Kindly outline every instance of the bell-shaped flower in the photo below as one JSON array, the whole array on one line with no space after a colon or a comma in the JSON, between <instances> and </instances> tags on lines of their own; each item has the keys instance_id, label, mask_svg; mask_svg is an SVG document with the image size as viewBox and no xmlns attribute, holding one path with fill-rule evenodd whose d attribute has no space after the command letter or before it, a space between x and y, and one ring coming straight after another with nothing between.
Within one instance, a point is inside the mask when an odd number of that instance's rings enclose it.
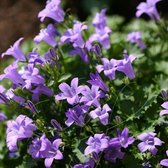
<instances>
[{"instance_id":1,"label":"bell-shaped flower","mask_svg":"<svg viewBox=\"0 0 168 168\"><path fill-rule=\"evenodd\" d=\"M47 1L47 3L45 9L43 9L43 10L39 12L38 17L39 17L41 22L43 22L46 17L50 18L57 22L61 22L64 21L64 16L65 14L63 10L60 5L61 1L62 0L50 0L52 1Z\"/></svg>"},{"instance_id":2,"label":"bell-shaped flower","mask_svg":"<svg viewBox=\"0 0 168 168\"><path fill-rule=\"evenodd\" d=\"M10 47L7 51L2 54L2 58L3 57L6 55L10 55L14 57L17 61L25 61L26 60L23 52L20 48L20 43L23 39L24 38L20 38L20 39L16 41L13 45L13 46Z\"/></svg>"}]
</instances>

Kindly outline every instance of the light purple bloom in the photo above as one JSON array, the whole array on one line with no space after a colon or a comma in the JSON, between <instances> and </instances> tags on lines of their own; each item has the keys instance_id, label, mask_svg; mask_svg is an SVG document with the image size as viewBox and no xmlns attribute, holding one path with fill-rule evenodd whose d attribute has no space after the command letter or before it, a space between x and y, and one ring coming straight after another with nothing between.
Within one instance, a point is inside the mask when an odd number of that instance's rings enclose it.
<instances>
[{"instance_id":1,"label":"light purple bloom","mask_svg":"<svg viewBox=\"0 0 168 168\"><path fill-rule=\"evenodd\" d=\"M160 20L160 17L156 7L156 4L160 1L162 0L148 0L145 2L141 2L137 7L136 17L140 17L141 15L145 13L145 14L149 15L151 19L156 20Z\"/></svg>"},{"instance_id":2,"label":"light purple bloom","mask_svg":"<svg viewBox=\"0 0 168 168\"><path fill-rule=\"evenodd\" d=\"M95 33L92 35L91 36L88 41L89 41L90 44L92 44L92 42L97 41L105 48L109 48L110 46L110 41L109 36L111 33L112 32L109 27L106 26L106 19L105 12L106 14L106 9L102 9L104 10L101 10L101 12L96 14L95 18L93 19L92 23L95 28Z\"/></svg>"},{"instance_id":3,"label":"light purple bloom","mask_svg":"<svg viewBox=\"0 0 168 168\"><path fill-rule=\"evenodd\" d=\"M62 22L64 20L64 16L65 14L61 7L60 6L61 0L50 0L52 1L47 1L47 3L45 9L43 9L43 10L39 12L38 17L39 17L41 22L43 22L46 17L48 17L52 19L57 22Z\"/></svg>"},{"instance_id":4,"label":"light purple bloom","mask_svg":"<svg viewBox=\"0 0 168 168\"><path fill-rule=\"evenodd\" d=\"M164 159L160 161L160 165L163 166L168 167L168 159ZM167 149L166 154L168 157L168 151Z\"/></svg>"},{"instance_id":5,"label":"light purple bloom","mask_svg":"<svg viewBox=\"0 0 168 168\"><path fill-rule=\"evenodd\" d=\"M51 142L47 139L45 134L44 134L39 138L35 138L32 142L32 143L29 147L28 151L32 156L34 159L39 158L45 158L47 155L49 147L50 149Z\"/></svg>"},{"instance_id":6,"label":"light purple bloom","mask_svg":"<svg viewBox=\"0 0 168 168\"><path fill-rule=\"evenodd\" d=\"M137 58L135 57L137 56L133 55L124 54L124 59L122 60L118 60L117 67L117 71L123 72L127 77L131 79L135 78L135 75L134 70L132 66L132 62Z\"/></svg>"},{"instance_id":7,"label":"light purple bloom","mask_svg":"<svg viewBox=\"0 0 168 168\"><path fill-rule=\"evenodd\" d=\"M39 74L39 70L32 65L33 64L28 64L28 65L25 69L23 73L22 71L22 79L26 80L25 81L25 86L23 86L27 89L31 89L33 84L35 84L35 86L39 85L43 85L45 81L43 77L40 75Z\"/></svg>"},{"instance_id":8,"label":"light purple bloom","mask_svg":"<svg viewBox=\"0 0 168 168\"><path fill-rule=\"evenodd\" d=\"M113 163L115 163L117 158L122 159L124 158L124 154L121 150L121 146L120 143L115 141L116 142L112 142L110 143L109 141L109 147L104 151L105 153L104 158L109 161Z\"/></svg>"},{"instance_id":9,"label":"light purple bloom","mask_svg":"<svg viewBox=\"0 0 168 168\"><path fill-rule=\"evenodd\" d=\"M93 26L100 29L105 27L106 25L106 14L105 16L106 12L106 9L102 9L100 13L96 13L96 14L92 22Z\"/></svg>"},{"instance_id":10,"label":"light purple bloom","mask_svg":"<svg viewBox=\"0 0 168 168\"><path fill-rule=\"evenodd\" d=\"M67 102L72 105L78 103L79 101L79 95L83 89L83 86L78 86L78 78L74 78L71 82L71 86L69 86L69 85L65 83L61 83L59 86L59 88L62 92L55 96L55 100L57 101L67 99Z\"/></svg>"},{"instance_id":11,"label":"light purple bloom","mask_svg":"<svg viewBox=\"0 0 168 168\"><path fill-rule=\"evenodd\" d=\"M34 123L33 124L33 120L28 117L24 115L20 115L15 119L17 120L11 120L7 122L7 126L6 135L7 135L6 140L7 146L9 150L9 151L13 152L18 150L17 146L17 142L23 140L23 139L32 137L33 133L36 129L36 127Z\"/></svg>"},{"instance_id":12,"label":"light purple bloom","mask_svg":"<svg viewBox=\"0 0 168 168\"><path fill-rule=\"evenodd\" d=\"M109 90L108 86L105 84L99 74L97 72L94 74L95 73L90 73L90 80L87 81L88 83L92 85L97 86L101 89L106 92L107 91Z\"/></svg>"},{"instance_id":13,"label":"light purple bloom","mask_svg":"<svg viewBox=\"0 0 168 168\"><path fill-rule=\"evenodd\" d=\"M63 156L60 150L59 149L60 144L61 146L62 140L61 139L57 139L52 142L54 143L52 143L47 155L47 157L45 159L45 164L46 168L50 168L54 160L54 159L59 160L63 159Z\"/></svg>"},{"instance_id":14,"label":"light purple bloom","mask_svg":"<svg viewBox=\"0 0 168 168\"><path fill-rule=\"evenodd\" d=\"M141 152L144 152L148 150L154 155L156 155L156 154L158 150L155 146L161 146L163 142L163 140L162 142L159 138L155 137L156 135L156 133L150 132L148 133L143 133L136 137L138 138L138 139L142 141L142 142L138 144L138 147Z\"/></svg>"},{"instance_id":15,"label":"light purple bloom","mask_svg":"<svg viewBox=\"0 0 168 168\"><path fill-rule=\"evenodd\" d=\"M101 60L103 65L97 65L96 68L99 73L101 73L103 71L105 76L107 76L110 80L114 80L115 78L115 73L117 69L117 60L113 59L109 60L106 58L102 58Z\"/></svg>"},{"instance_id":16,"label":"light purple bloom","mask_svg":"<svg viewBox=\"0 0 168 168\"><path fill-rule=\"evenodd\" d=\"M122 132L118 129L117 132L117 137L112 139L114 143L114 141L118 142L117 141L120 143L121 147L127 148L127 147L133 143L135 139L133 137L129 137L129 132L128 128L124 128Z\"/></svg>"},{"instance_id":17,"label":"light purple bloom","mask_svg":"<svg viewBox=\"0 0 168 168\"><path fill-rule=\"evenodd\" d=\"M94 119L99 118L100 122L104 125L107 125L108 124L108 120L109 116L108 112L112 110L111 109L108 105L109 104L105 104L102 108L100 107L96 108L96 109L91 111L90 114L90 116Z\"/></svg>"},{"instance_id":18,"label":"light purple bloom","mask_svg":"<svg viewBox=\"0 0 168 168\"><path fill-rule=\"evenodd\" d=\"M6 68L5 67L4 74L0 75L0 80L4 79L4 78L8 79L12 82L14 83L12 84L19 85L23 86L25 83L20 74L18 73L17 68L18 67L16 62L14 62L14 63L10 65Z\"/></svg>"},{"instance_id":19,"label":"light purple bloom","mask_svg":"<svg viewBox=\"0 0 168 168\"><path fill-rule=\"evenodd\" d=\"M85 163L81 164L77 164L73 166L75 167L72 168L94 168L95 164L93 159L89 158L91 159L88 159Z\"/></svg>"},{"instance_id":20,"label":"light purple bloom","mask_svg":"<svg viewBox=\"0 0 168 168\"><path fill-rule=\"evenodd\" d=\"M109 137L107 136L104 135L106 134L95 134L94 137L91 136L86 143L88 145L85 150L84 153L86 155L88 155L94 152L97 154L100 152L104 151L107 147L108 149L109 143L108 145L109 139Z\"/></svg>"},{"instance_id":21,"label":"light purple bloom","mask_svg":"<svg viewBox=\"0 0 168 168\"><path fill-rule=\"evenodd\" d=\"M32 142L32 143L29 147L28 153L29 152L31 154L34 159L40 158L44 158L45 160L45 166L46 168L50 168L54 160L54 159L59 160L60 160L64 157L63 156L60 150L59 149L60 144L61 146L62 141L61 139L57 139L52 142L52 143L48 140L44 134L43 133L42 137L34 139Z\"/></svg>"},{"instance_id":22,"label":"light purple bloom","mask_svg":"<svg viewBox=\"0 0 168 168\"><path fill-rule=\"evenodd\" d=\"M97 41L105 48L108 49L110 46L110 38L109 36L111 33L110 27L109 29L107 26L101 29L96 29L95 34L91 35L89 38L90 43L94 43L92 42Z\"/></svg>"},{"instance_id":23,"label":"light purple bloom","mask_svg":"<svg viewBox=\"0 0 168 168\"><path fill-rule=\"evenodd\" d=\"M13 46L10 47L7 51L2 54L2 58L3 57L6 55L12 55L16 60L21 61L25 61L26 60L23 52L20 48L20 43L23 39L24 38L20 38L20 39L16 41L13 45Z\"/></svg>"},{"instance_id":24,"label":"light purple bloom","mask_svg":"<svg viewBox=\"0 0 168 168\"><path fill-rule=\"evenodd\" d=\"M142 40L142 37L141 32L133 32L129 33L127 37L127 41L128 41L132 43L136 43L138 46L139 47L143 50L144 48L145 50L146 46Z\"/></svg>"},{"instance_id":25,"label":"light purple bloom","mask_svg":"<svg viewBox=\"0 0 168 168\"><path fill-rule=\"evenodd\" d=\"M167 115L168 113L168 101L164 102L161 106L165 109L160 112L160 116Z\"/></svg>"},{"instance_id":26,"label":"light purple bloom","mask_svg":"<svg viewBox=\"0 0 168 168\"><path fill-rule=\"evenodd\" d=\"M0 121L3 121L7 119L7 116L2 112L0 112Z\"/></svg>"},{"instance_id":27,"label":"light purple bloom","mask_svg":"<svg viewBox=\"0 0 168 168\"><path fill-rule=\"evenodd\" d=\"M53 24L50 24L46 27L48 28L42 29L41 28L39 35L37 35L34 39L34 41L37 43L41 43L39 42L44 41L50 45L50 46L55 47L57 43L55 37L57 33L57 32Z\"/></svg>"},{"instance_id":28,"label":"light purple bloom","mask_svg":"<svg viewBox=\"0 0 168 168\"><path fill-rule=\"evenodd\" d=\"M65 113L67 118L68 118L65 122L65 123L68 127L72 125L74 122L76 125L83 126L84 122L84 118L85 114L86 110L85 112L86 108L85 110L82 106L79 105L76 105L76 106L70 109Z\"/></svg>"},{"instance_id":29,"label":"light purple bloom","mask_svg":"<svg viewBox=\"0 0 168 168\"><path fill-rule=\"evenodd\" d=\"M88 27L82 23L78 22L76 22L73 26L73 28L71 29L69 29L62 35L61 40L62 43L73 43L73 45L76 49L76 47L83 48L84 48L85 43L82 37L82 31L87 29Z\"/></svg>"},{"instance_id":30,"label":"light purple bloom","mask_svg":"<svg viewBox=\"0 0 168 168\"><path fill-rule=\"evenodd\" d=\"M86 106L90 106L92 105L96 107L99 107L100 106L99 99L104 97L105 95L100 89L99 91L99 87L93 85L91 88L91 89L87 86L85 86L85 89L81 92L83 96L82 97L80 100L80 102L83 102Z\"/></svg>"}]
</instances>

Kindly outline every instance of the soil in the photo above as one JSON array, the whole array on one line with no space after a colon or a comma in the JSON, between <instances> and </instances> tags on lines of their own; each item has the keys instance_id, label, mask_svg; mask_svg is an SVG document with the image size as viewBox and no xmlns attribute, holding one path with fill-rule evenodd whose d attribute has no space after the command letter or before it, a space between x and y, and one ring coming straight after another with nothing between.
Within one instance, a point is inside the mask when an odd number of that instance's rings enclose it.
<instances>
[{"instance_id":1,"label":"soil","mask_svg":"<svg viewBox=\"0 0 168 168\"><path fill-rule=\"evenodd\" d=\"M44 4L39 0L1 0L0 3L0 53L6 51L9 47L11 45L18 39L23 36L25 39L32 38L39 32L39 26L40 22L38 18L37 17L38 13L42 8L43 10Z\"/></svg>"}]
</instances>

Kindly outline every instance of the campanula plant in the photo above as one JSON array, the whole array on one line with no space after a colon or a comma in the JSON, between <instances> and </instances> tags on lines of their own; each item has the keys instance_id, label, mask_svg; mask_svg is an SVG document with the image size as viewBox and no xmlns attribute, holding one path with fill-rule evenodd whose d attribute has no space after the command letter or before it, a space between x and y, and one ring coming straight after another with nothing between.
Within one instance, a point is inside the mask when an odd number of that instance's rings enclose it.
<instances>
[{"instance_id":1,"label":"campanula plant","mask_svg":"<svg viewBox=\"0 0 168 168\"><path fill-rule=\"evenodd\" d=\"M107 9L103 9L91 16L84 22L79 21L62 8L62 0L48 0L44 9L39 12L38 17L42 23L43 27L31 42L30 46L26 48L27 42L23 37L19 37L14 44L1 55L2 58L12 56L12 60L4 69L0 76L0 126L3 130L0 134L0 167L10 167L25 168L44 167L48 168L52 167L83 168L112 167L116 168L133 167L168 167L168 159L166 159L168 139L167 123L168 105L168 98L167 94L168 86L168 22L160 13L157 6L162 0L148 0L139 4L136 9L135 19L126 24L123 19L117 16L106 16ZM140 17L146 15L149 17L147 21Z\"/></svg>"}]
</instances>

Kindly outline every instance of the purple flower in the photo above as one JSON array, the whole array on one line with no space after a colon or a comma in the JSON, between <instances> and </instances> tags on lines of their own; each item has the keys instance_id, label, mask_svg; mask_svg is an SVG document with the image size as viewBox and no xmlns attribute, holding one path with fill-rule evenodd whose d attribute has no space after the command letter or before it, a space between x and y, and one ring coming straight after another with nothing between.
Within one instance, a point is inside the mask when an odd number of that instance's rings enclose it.
<instances>
[{"instance_id":1,"label":"purple flower","mask_svg":"<svg viewBox=\"0 0 168 168\"><path fill-rule=\"evenodd\" d=\"M65 122L65 123L68 127L72 125L74 122L76 125L83 126L84 122L84 115L86 111L85 110L82 106L78 105L76 105L76 106L70 109L65 113L67 118L68 118Z\"/></svg>"},{"instance_id":2,"label":"purple flower","mask_svg":"<svg viewBox=\"0 0 168 168\"><path fill-rule=\"evenodd\" d=\"M62 22L64 20L64 16L65 14L61 7L60 6L61 0L50 0L52 1L47 1L47 3L45 9L43 9L43 10L39 12L38 17L39 17L41 22L43 22L46 17L48 17L52 19L57 22Z\"/></svg>"},{"instance_id":3,"label":"purple flower","mask_svg":"<svg viewBox=\"0 0 168 168\"><path fill-rule=\"evenodd\" d=\"M124 58L123 60L119 60L117 64L117 71L123 72L127 77L131 79L135 78L135 74L132 66L132 62L136 59L136 56L132 55L124 54Z\"/></svg>"},{"instance_id":4,"label":"purple flower","mask_svg":"<svg viewBox=\"0 0 168 168\"><path fill-rule=\"evenodd\" d=\"M39 138L35 138L32 142L32 143L29 147L28 151L32 156L34 159L39 158L44 158L46 157L48 153L48 149L50 148L51 142L47 139L45 134L44 134Z\"/></svg>"},{"instance_id":5,"label":"purple flower","mask_svg":"<svg viewBox=\"0 0 168 168\"><path fill-rule=\"evenodd\" d=\"M101 89L106 92L107 91L109 90L108 86L105 84L99 74L97 72L94 74L95 73L90 73L90 80L87 81L88 83L92 85L97 86Z\"/></svg>"},{"instance_id":6,"label":"purple flower","mask_svg":"<svg viewBox=\"0 0 168 168\"><path fill-rule=\"evenodd\" d=\"M25 84L25 83L20 74L18 73L17 68L17 64L15 61L14 63L10 65L6 68L5 67L4 74L0 75L0 80L5 79L3 78L9 79L12 83L13 81L13 84L17 85L21 85L21 86Z\"/></svg>"},{"instance_id":7,"label":"purple flower","mask_svg":"<svg viewBox=\"0 0 168 168\"><path fill-rule=\"evenodd\" d=\"M106 25L106 18L105 13L106 15L106 9L102 9L100 13L96 13L96 14L92 22L93 26L100 29L105 27Z\"/></svg>"},{"instance_id":8,"label":"purple flower","mask_svg":"<svg viewBox=\"0 0 168 168\"><path fill-rule=\"evenodd\" d=\"M129 132L128 128L124 128L122 132L118 129L117 132L117 137L112 139L114 143L114 141L118 142L117 141L120 143L121 147L127 148L129 145L133 143L135 139L133 137L129 137Z\"/></svg>"},{"instance_id":9,"label":"purple flower","mask_svg":"<svg viewBox=\"0 0 168 168\"><path fill-rule=\"evenodd\" d=\"M163 140L162 142L159 138L155 137L156 133L150 132L148 133L143 133L136 137L138 138L138 139L142 141L142 142L138 144L138 147L141 152L144 152L148 150L154 155L156 155L157 151L158 151L156 147L154 146L161 146L163 142Z\"/></svg>"},{"instance_id":10,"label":"purple flower","mask_svg":"<svg viewBox=\"0 0 168 168\"><path fill-rule=\"evenodd\" d=\"M103 64L104 65L97 65L96 68L99 73L103 71L104 71L104 75L108 77L110 80L114 80L115 78L115 72L117 69L117 61L114 59L108 60L107 58L103 58L101 59Z\"/></svg>"},{"instance_id":11,"label":"purple flower","mask_svg":"<svg viewBox=\"0 0 168 168\"><path fill-rule=\"evenodd\" d=\"M88 55L85 48L81 48L77 47L75 48L68 53L71 55L79 55L83 61L87 64L89 63L89 60Z\"/></svg>"},{"instance_id":12,"label":"purple flower","mask_svg":"<svg viewBox=\"0 0 168 168\"><path fill-rule=\"evenodd\" d=\"M100 90L99 91L99 87L93 85L91 88L91 89L87 86L85 86L85 89L81 92L83 96L82 97L80 100L80 102L83 102L86 106L90 106L92 105L96 107L99 107L100 105L99 101L98 99L102 98L106 95Z\"/></svg>"},{"instance_id":13,"label":"purple flower","mask_svg":"<svg viewBox=\"0 0 168 168\"><path fill-rule=\"evenodd\" d=\"M97 154L100 152L104 151L107 147L108 149L109 143L108 145L109 139L109 137L107 136L104 135L106 134L95 134L94 137L91 136L86 143L88 145L85 150L84 153L86 155L88 155L94 152Z\"/></svg>"},{"instance_id":14,"label":"purple flower","mask_svg":"<svg viewBox=\"0 0 168 168\"><path fill-rule=\"evenodd\" d=\"M6 140L7 146L9 150L9 151L13 152L18 150L17 145L17 141L20 141L26 138L28 138L32 137L33 133L36 129L36 127L34 123L33 124L33 120L28 117L24 115L20 115L15 119L17 120L11 120L7 122L7 126L6 135L7 135Z\"/></svg>"},{"instance_id":15,"label":"purple flower","mask_svg":"<svg viewBox=\"0 0 168 168\"><path fill-rule=\"evenodd\" d=\"M137 7L136 17L139 17L144 13L150 16L151 19L156 20L160 20L160 17L156 7L156 3L157 3L162 0L148 0L145 2L141 2Z\"/></svg>"},{"instance_id":16,"label":"purple flower","mask_svg":"<svg viewBox=\"0 0 168 168\"><path fill-rule=\"evenodd\" d=\"M115 141L116 142L109 142L109 147L104 151L105 153L104 158L109 161L113 163L115 163L117 158L122 159L123 159L124 155L125 154L121 151L121 147L120 143Z\"/></svg>"},{"instance_id":17,"label":"purple flower","mask_svg":"<svg viewBox=\"0 0 168 168\"><path fill-rule=\"evenodd\" d=\"M93 119L98 118L99 118L100 122L104 125L107 125L108 124L108 120L109 116L108 112L112 110L111 109L106 103L102 108L100 107L96 108L96 109L91 111L90 114L90 115Z\"/></svg>"},{"instance_id":18,"label":"purple flower","mask_svg":"<svg viewBox=\"0 0 168 168\"><path fill-rule=\"evenodd\" d=\"M26 60L24 54L20 48L20 43L23 39L24 38L20 38L20 39L16 41L13 45L13 46L10 47L7 51L2 54L2 57L4 57L4 55L12 55L16 60L21 61L25 61Z\"/></svg>"},{"instance_id":19,"label":"purple flower","mask_svg":"<svg viewBox=\"0 0 168 168\"><path fill-rule=\"evenodd\" d=\"M64 157L63 156L60 150L59 151L59 147L62 142L62 140L61 139L57 139L52 142L54 143L52 143L48 140L44 134L43 135L43 136L39 138L37 138L33 140L31 146L30 144L28 152L32 155L32 156L34 159L41 158L45 158L45 167L47 168L51 167L52 163L53 163L54 159L59 160L60 160Z\"/></svg>"},{"instance_id":20,"label":"purple flower","mask_svg":"<svg viewBox=\"0 0 168 168\"><path fill-rule=\"evenodd\" d=\"M132 43L136 43L142 50L146 48L146 46L142 40L141 38L142 38L141 32L133 32L129 33L127 37L127 41L131 42Z\"/></svg>"},{"instance_id":21,"label":"purple flower","mask_svg":"<svg viewBox=\"0 0 168 168\"><path fill-rule=\"evenodd\" d=\"M61 146L62 140L61 139L57 139L52 142L54 143L52 143L47 155L47 157L45 159L45 164L46 168L50 168L54 160L54 159L59 160L63 159L63 156L60 150L59 149L60 144Z\"/></svg>"},{"instance_id":22,"label":"purple flower","mask_svg":"<svg viewBox=\"0 0 168 168\"><path fill-rule=\"evenodd\" d=\"M164 159L160 161L160 165L163 166L168 167L168 159ZM168 151L167 149L166 154L168 157Z\"/></svg>"},{"instance_id":23,"label":"purple flower","mask_svg":"<svg viewBox=\"0 0 168 168\"><path fill-rule=\"evenodd\" d=\"M69 86L69 85L65 83L61 83L59 86L59 88L62 92L55 96L55 100L57 101L67 99L67 102L72 105L78 103L79 101L79 97L78 95L80 94L84 87L82 86L78 86L78 78L74 78L71 82L71 86Z\"/></svg>"},{"instance_id":24,"label":"purple flower","mask_svg":"<svg viewBox=\"0 0 168 168\"><path fill-rule=\"evenodd\" d=\"M85 163L81 164L77 164L73 166L75 167L72 168L94 168L95 164L93 159L89 158L91 159L88 159Z\"/></svg>"},{"instance_id":25,"label":"purple flower","mask_svg":"<svg viewBox=\"0 0 168 168\"><path fill-rule=\"evenodd\" d=\"M111 33L110 27L109 29L107 26L101 29L96 29L95 34L91 35L89 38L90 43L94 43L92 42L97 41L105 48L108 49L110 46L110 40L109 36Z\"/></svg>"},{"instance_id":26,"label":"purple flower","mask_svg":"<svg viewBox=\"0 0 168 168\"><path fill-rule=\"evenodd\" d=\"M160 116L167 115L168 113L168 101L164 102L161 106L165 109L160 112Z\"/></svg>"},{"instance_id":27,"label":"purple flower","mask_svg":"<svg viewBox=\"0 0 168 168\"><path fill-rule=\"evenodd\" d=\"M34 41L37 43L41 43L39 42L44 41L50 45L50 46L55 47L57 43L55 37L55 36L57 33L57 32L53 24L50 24L46 27L48 28L42 29L41 28L39 35L37 35L34 39Z\"/></svg>"},{"instance_id":28,"label":"purple flower","mask_svg":"<svg viewBox=\"0 0 168 168\"><path fill-rule=\"evenodd\" d=\"M111 32L110 28L106 26L106 16L105 18L106 9L102 9L104 10L101 10L101 12L96 14L95 18L93 19L92 23L95 28L95 32L89 39L89 43L93 44L92 43L93 41L97 41L105 48L109 48L110 46L109 36Z\"/></svg>"},{"instance_id":29,"label":"purple flower","mask_svg":"<svg viewBox=\"0 0 168 168\"><path fill-rule=\"evenodd\" d=\"M43 85L45 81L44 82L44 78L40 75L39 74L39 70L32 65L33 64L28 64L28 66L27 66L22 74L22 79L26 80L25 81L25 85L24 87L28 89L31 89L33 84L38 85Z\"/></svg>"},{"instance_id":30,"label":"purple flower","mask_svg":"<svg viewBox=\"0 0 168 168\"><path fill-rule=\"evenodd\" d=\"M73 27L72 29L68 29L63 35L61 38L61 42L64 43L73 43L73 45L76 49L76 47L83 48L84 48L84 45L85 43L82 37L82 31L87 29L87 26L82 23L78 22L76 22Z\"/></svg>"},{"instance_id":31,"label":"purple flower","mask_svg":"<svg viewBox=\"0 0 168 168\"><path fill-rule=\"evenodd\" d=\"M39 85L33 90L30 91L33 93L32 98L33 101L39 101L39 97L42 93L43 94L49 97L53 96L53 91L49 88L43 85Z\"/></svg>"},{"instance_id":32,"label":"purple flower","mask_svg":"<svg viewBox=\"0 0 168 168\"><path fill-rule=\"evenodd\" d=\"M0 112L0 121L3 121L7 119L7 116L2 112Z\"/></svg>"}]
</instances>

